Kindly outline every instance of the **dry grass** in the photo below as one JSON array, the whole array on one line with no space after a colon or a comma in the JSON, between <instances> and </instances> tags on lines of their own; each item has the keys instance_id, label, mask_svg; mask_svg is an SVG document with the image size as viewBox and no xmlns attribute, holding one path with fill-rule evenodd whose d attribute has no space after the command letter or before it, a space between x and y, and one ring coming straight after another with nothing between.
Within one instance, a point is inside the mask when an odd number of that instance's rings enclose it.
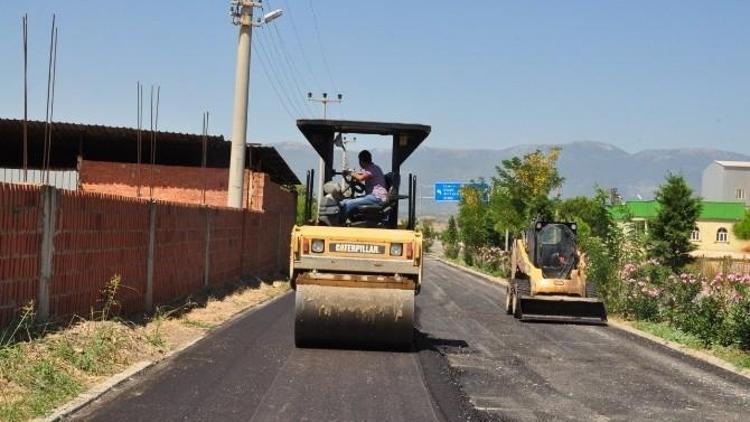
<instances>
[{"instance_id":1,"label":"dry grass","mask_svg":"<svg viewBox=\"0 0 750 422\"><path fill-rule=\"evenodd\" d=\"M49 414L56 408L88 389L137 362L160 359L167 353L204 335L206 331L220 324L242 311L289 290L288 283L280 282L255 286L235 286L233 290L220 292L216 297L203 297L201 303L190 300L178 307L162 307L147 321L138 323L118 318L110 318L109 310L115 308L118 278L113 280L103 294L108 300L96 319L76 319L65 327L54 332L39 332L34 336L28 325L28 318L22 320L13 330L16 343L6 339L0 342L0 421L22 421ZM20 336L25 341L17 341Z\"/></svg>"}]
</instances>

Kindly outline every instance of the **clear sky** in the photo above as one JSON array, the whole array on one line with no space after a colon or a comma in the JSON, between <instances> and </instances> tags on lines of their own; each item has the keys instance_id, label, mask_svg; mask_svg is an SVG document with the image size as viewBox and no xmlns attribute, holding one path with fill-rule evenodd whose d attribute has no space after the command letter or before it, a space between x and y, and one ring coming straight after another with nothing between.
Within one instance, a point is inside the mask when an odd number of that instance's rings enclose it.
<instances>
[{"instance_id":1,"label":"clear sky","mask_svg":"<svg viewBox=\"0 0 750 422\"><path fill-rule=\"evenodd\" d=\"M254 31L249 139L261 142L301 141L291 116L321 114L320 105L305 102L307 91L344 94L343 106L331 106L332 117L403 121L432 124L431 146L501 148L524 143L562 143L579 140L605 141L632 152L647 148L712 147L750 154L750 1L598 1L468 1L416 0L393 2L338 0L266 0L266 10L284 7L286 14L267 27ZM202 111L212 112L212 133L230 134L237 32L228 19L228 1L0 0L0 117L21 117L22 109L21 15L30 14L30 117L44 120L47 59L51 13L56 12L60 29L55 120L113 125L135 126L137 81L162 86L161 129L200 133Z\"/></svg>"}]
</instances>

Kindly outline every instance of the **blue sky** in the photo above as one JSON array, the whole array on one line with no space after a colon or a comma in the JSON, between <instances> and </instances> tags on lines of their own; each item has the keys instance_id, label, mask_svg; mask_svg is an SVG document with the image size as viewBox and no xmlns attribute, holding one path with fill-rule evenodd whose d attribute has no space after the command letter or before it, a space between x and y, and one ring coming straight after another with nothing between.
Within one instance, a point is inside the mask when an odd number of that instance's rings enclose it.
<instances>
[{"instance_id":1,"label":"blue sky","mask_svg":"<svg viewBox=\"0 0 750 422\"><path fill-rule=\"evenodd\" d=\"M750 30L747 25L750 1L440 1L376 2L333 0L266 0L266 9L284 7L286 15L256 32L252 66L249 140L263 142L302 141L282 102L293 113L320 114L320 106L305 102L306 91L344 94L344 104L330 108L334 117L405 121L432 124L431 146L454 148L501 148L524 143L562 143L579 140L605 141L632 152L647 148L710 147L750 154ZM135 81L162 85L161 129L200 133L202 111L212 113L212 133L230 134L237 30L229 22L227 1L199 1L1 0L0 11L0 117L20 117L22 112L21 15L30 14L30 113L33 118L44 119L47 51L51 14L56 11L60 28L56 120L133 127L136 113Z\"/></svg>"}]
</instances>

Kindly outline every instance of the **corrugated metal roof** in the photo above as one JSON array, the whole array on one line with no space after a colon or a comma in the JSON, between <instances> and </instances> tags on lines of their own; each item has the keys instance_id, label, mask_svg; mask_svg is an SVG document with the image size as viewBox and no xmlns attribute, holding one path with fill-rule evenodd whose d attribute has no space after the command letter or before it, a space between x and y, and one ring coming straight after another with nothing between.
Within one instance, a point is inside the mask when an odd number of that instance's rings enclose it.
<instances>
[{"instance_id":1,"label":"corrugated metal roof","mask_svg":"<svg viewBox=\"0 0 750 422\"><path fill-rule=\"evenodd\" d=\"M747 211L744 202L732 202L702 201L702 211L699 220L739 221L744 217ZM610 212L614 219L622 221L629 217L639 219L652 219L657 216L659 204L654 200L648 201L629 201L624 204L616 206L610 208Z\"/></svg>"},{"instance_id":2,"label":"corrugated metal roof","mask_svg":"<svg viewBox=\"0 0 750 422\"><path fill-rule=\"evenodd\" d=\"M98 161L134 163L138 161L138 153L137 130L132 128L60 122L56 122L52 125L53 135L50 162L50 167L54 169L76 169L79 155L86 159ZM202 135L159 131L156 135L155 155L157 164L199 167L202 161ZM296 185L301 183L274 147L253 145L247 147L248 167L268 174L273 182L283 185ZM16 119L0 119L0 167L19 168L23 167L23 140L22 135L23 121ZM28 158L29 168L41 168L42 164L44 129L45 123L40 121L28 121ZM228 168L231 145L222 135L207 137L207 167ZM150 161L151 154L150 141L150 132L142 131L141 156L142 162Z\"/></svg>"}]
</instances>

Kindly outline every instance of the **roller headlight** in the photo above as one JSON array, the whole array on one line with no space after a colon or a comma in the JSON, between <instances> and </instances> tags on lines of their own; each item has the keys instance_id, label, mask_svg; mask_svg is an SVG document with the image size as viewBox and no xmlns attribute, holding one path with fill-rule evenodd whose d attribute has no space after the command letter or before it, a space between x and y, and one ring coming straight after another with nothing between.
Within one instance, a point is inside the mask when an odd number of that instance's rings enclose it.
<instances>
[{"instance_id":1,"label":"roller headlight","mask_svg":"<svg viewBox=\"0 0 750 422\"><path fill-rule=\"evenodd\" d=\"M403 245L400 243L392 243L390 247L390 255L395 256L401 256L403 252Z\"/></svg>"},{"instance_id":2,"label":"roller headlight","mask_svg":"<svg viewBox=\"0 0 750 422\"><path fill-rule=\"evenodd\" d=\"M314 239L312 242L311 246L312 252L316 253L320 253L324 252L325 248L325 244L323 240L319 239Z\"/></svg>"}]
</instances>

